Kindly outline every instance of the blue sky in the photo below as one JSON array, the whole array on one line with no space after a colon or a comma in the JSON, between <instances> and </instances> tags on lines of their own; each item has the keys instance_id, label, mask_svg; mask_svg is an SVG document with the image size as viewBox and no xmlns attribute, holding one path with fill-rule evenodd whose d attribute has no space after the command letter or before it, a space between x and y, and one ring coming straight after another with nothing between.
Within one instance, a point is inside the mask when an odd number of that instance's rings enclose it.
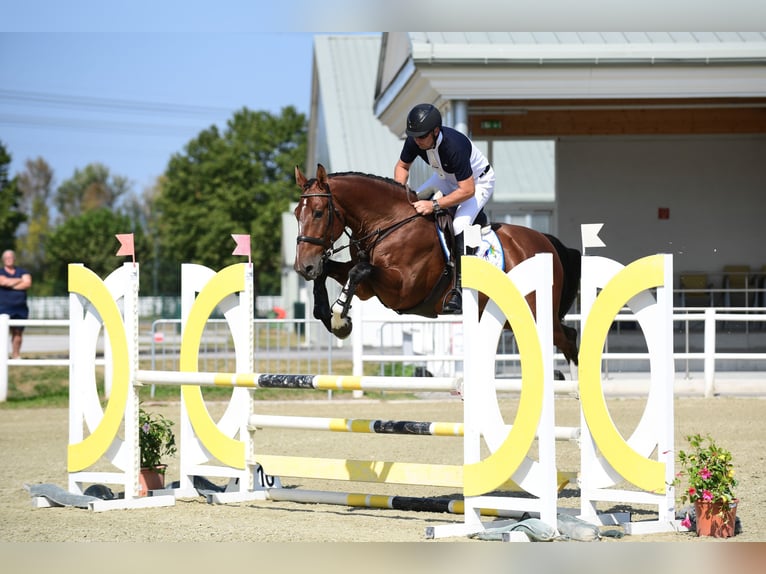
<instances>
[{"instance_id":1,"label":"blue sky","mask_svg":"<svg viewBox=\"0 0 766 574\"><path fill-rule=\"evenodd\" d=\"M223 127L234 111L245 107L277 113L289 104L308 115L309 107L314 33L306 32L254 33L192 32L77 33L0 33L0 139L12 155L11 175L23 170L26 160L42 157L52 166L57 184L73 176L75 170L97 161L106 165L112 173L130 178L138 194L163 172L172 153L182 152L184 144L213 123Z\"/></svg>"},{"instance_id":2,"label":"blue sky","mask_svg":"<svg viewBox=\"0 0 766 574\"><path fill-rule=\"evenodd\" d=\"M611 0L507 0L474 0L469 11L461 0L283 0L274 3L253 0L137 0L121 4L99 0L0 0L0 138L13 156L12 175L23 169L26 160L42 157L53 167L57 185L93 161L105 164L112 173L130 178L138 194L165 170L169 157L212 123L222 126L234 111L243 107L274 112L289 104L308 114L311 80L312 44L315 33L416 29L449 30L460 29L553 30L617 30L720 29L724 16L732 30L764 25L766 3L759 0L729 0L725 2L677 0L670 7L665 0L646 0L641 3L616 3Z\"/></svg>"}]
</instances>

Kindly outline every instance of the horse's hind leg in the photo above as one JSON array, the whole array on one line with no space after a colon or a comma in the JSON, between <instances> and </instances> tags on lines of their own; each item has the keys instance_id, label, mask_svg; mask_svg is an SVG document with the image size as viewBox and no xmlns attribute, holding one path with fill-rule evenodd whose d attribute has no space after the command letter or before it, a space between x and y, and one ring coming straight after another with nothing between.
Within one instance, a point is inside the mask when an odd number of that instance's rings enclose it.
<instances>
[{"instance_id":1,"label":"horse's hind leg","mask_svg":"<svg viewBox=\"0 0 766 574\"><path fill-rule=\"evenodd\" d=\"M576 379L576 373L575 369L578 364L577 332L574 328L564 325L559 322L555 322L553 336L555 346L563 353L570 366L570 369L573 379Z\"/></svg>"},{"instance_id":2,"label":"horse's hind leg","mask_svg":"<svg viewBox=\"0 0 766 574\"><path fill-rule=\"evenodd\" d=\"M577 330L572 327L566 326L568 325L561 324L562 329L568 342L571 355L567 356L568 359L576 365L578 365L578 356L579 352L577 344Z\"/></svg>"},{"instance_id":3,"label":"horse's hind leg","mask_svg":"<svg viewBox=\"0 0 766 574\"><path fill-rule=\"evenodd\" d=\"M577 344L577 330L571 327L562 324L562 328L565 332L566 338L570 341L571 345L574 349L574 359L569 363L570 367L571 380L579 380L578 376L579 354L579 350Z\"/></svg>"}]
</instances>

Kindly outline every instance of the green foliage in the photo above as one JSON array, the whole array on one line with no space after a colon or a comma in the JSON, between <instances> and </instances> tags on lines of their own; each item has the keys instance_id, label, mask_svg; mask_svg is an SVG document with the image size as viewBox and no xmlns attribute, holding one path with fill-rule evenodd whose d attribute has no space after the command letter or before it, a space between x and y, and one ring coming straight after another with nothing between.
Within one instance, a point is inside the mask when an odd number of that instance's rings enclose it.
<instances>
[{"instance_id":1,"label":"green foliage","mask_svg":"<svg viewBox=\"0 0 766 574\"><path fill-rule=\"evenodd\" d=\"M18 186L21 193L21 207L27 218L28 224L23 231L17 238L16 245L17 259L23 267L29 271L33 277L36 296L44 296L52 294L49 284L46 280L45 249L47 237L50 232L49 200L52 192L53 173L50 167L44 159L40 158L34 160L28 160L25 165L25 170L18 175Z\"/></svg>"},{"instance_id":2,"label":"green foliage","mask_svg":"<svg viewBox=\"0 0 766 574\"><path fill-rule=\"evenodd\" d=\"M699 501L722 502L722 512L729 511L729 505L735 498L734 489L737 485L731 452L717 445L709 435L703 438L699 433L685 437L689 444L690 450L686 451L682 450L678 452L678 459L681 466L676 482L680 482L681 477L686 476L689 488L680 496L682 503Z\"/></svg>"},{"instance_id":3,"label":"green foliage","mask_svg":"<svg viewBox=\"0 0 766 574\"><path fill-rule=\"evenodd\" d=\"M83 170L75 170L73 177L66 181L57 189L54 200L60 217L64 219L76 216L88 211L103 208L116 208L119 199L130 189L130 184L127 178L120 176L112 176L107 166L99 163L88 164Z\"/></svg>"},{"instance_id":4,"label":"green foliage","mask_svg":"<svg viewBox=\"0 0 766 574\"><path fill-rule=\"evenodd\" d=\"M12 158L2 142L0 142L0 251L10 248L15 248L15 237L18 227L27 219L19 207L21 195L16 178L9 179L9 171Z\"/></svg>"},{"instance_id":5,"label":"green foliage","mask_svg":"<svg viewBox=\"0 0 766 574\"><path fill-rule=\"evenodd\" d=\"M159 413L151 413L140 407L139 412L139 426L138 430L141 468L157 469L163 462L163 456L173 456L177 451L174 434L172 428L174 423Z\"/></svg>"},{"instance_id":6,"label":"green foliage","mask_svg":"<svg viewBox=\"0 0 766 574\"><path fill-rule=\"evenodd\" d=\"M260 294L275 293L279 291L281 262L281 215L298 196L293 173L294 165L304 162L306 143L306 119L292 107L286 107L278 117L263 111L255 112L244 108L233 115L222 134L214 125L188 143L183 153L171 157L155 203L159 215L157 223L161 257L164 261L197 263L218 269L243 260L238 256L232 256L233 244L230 234L250 234L256 291ZM163 281L174 280L173 272L161 273Z\"/></svg>"},{"instance_id":7,"label":"green foliage","mask_svg":"<svg viewBox=\"0 0 766 574\"><path fill-rule=\"evenodd\" d=\"M82 263L98 275L103 278L127 261L125 257L115 255L120 245L114 236L119 233L134 233L134 243L137 255L148 250L142 228L133 228L134 222L126 215L116 213L107 208L100 208L68 219L57 227L51 234L47 243L46 264L50 276L54 278L53 289L54 294L67 294L67 268L69 263ZM150 280L149 274L141 274L141 282Z\"/></svg>"}]
</instances>

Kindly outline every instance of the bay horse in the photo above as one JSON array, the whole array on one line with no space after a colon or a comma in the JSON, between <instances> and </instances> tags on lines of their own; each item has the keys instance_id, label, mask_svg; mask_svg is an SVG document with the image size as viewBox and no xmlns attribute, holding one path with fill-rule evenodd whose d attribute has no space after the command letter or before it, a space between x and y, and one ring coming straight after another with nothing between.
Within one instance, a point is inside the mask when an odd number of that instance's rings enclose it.
<instances>
[{"instance_id":1,"label":"bay horse","mask_svg":"<svg viewBox=\"0 0 766 574\"><path fill-rule=\"evenodd\" d=\"M412 205L417 195L410 188L387 178L353 172L328 174L320 163L315 178L307 179L296 165L295 172L296 183L301 189L301 196L294 212L298 225L297 245L294 269L307 280L314 282L314 317L322 321L328 330L340 338L348 337L353 327L348 316L352 295L364 301L375 296L386 306L402 314L414 314L432 318L438 316L454 281L454 275L443 250L433 215L423 216L416 213ZM522 226L507 224L492 224L503 246L506 271L535 254L546 252L553 254L553 342L569 362L577 365L577 331L560 323L576 297L580 276L580 252L566 247L557 238ZM341 294L331 309L326 288L328 275L343 286ZM349 249L350 261L331 260L334 253ZM335 243L345 234L349 245L336 248ZM535 311L535 295L531 293L526 297L531 309ZM487 303L487 297L480 293L479 306L480 312Z\"/></svg>"}]
</instances>

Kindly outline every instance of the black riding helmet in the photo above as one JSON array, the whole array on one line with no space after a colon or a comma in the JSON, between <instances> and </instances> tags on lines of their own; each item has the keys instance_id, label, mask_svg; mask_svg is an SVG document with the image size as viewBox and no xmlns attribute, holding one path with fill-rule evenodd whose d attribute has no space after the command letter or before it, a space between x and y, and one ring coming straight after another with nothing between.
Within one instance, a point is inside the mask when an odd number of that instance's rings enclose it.
<instances>
[{"instance_id":1,"label":"black riding helmet","mask_svg":"<svg viewBox=\"0 0 766 574\"><path fill-rule=\"evenodd\" d=\"M438 109L430 104L418 104L408 113L406 132L408 136L415 137L421 137L427 134L437 127L441 127L442 123L442 118Z\"/></svg>"}]
</instances>

